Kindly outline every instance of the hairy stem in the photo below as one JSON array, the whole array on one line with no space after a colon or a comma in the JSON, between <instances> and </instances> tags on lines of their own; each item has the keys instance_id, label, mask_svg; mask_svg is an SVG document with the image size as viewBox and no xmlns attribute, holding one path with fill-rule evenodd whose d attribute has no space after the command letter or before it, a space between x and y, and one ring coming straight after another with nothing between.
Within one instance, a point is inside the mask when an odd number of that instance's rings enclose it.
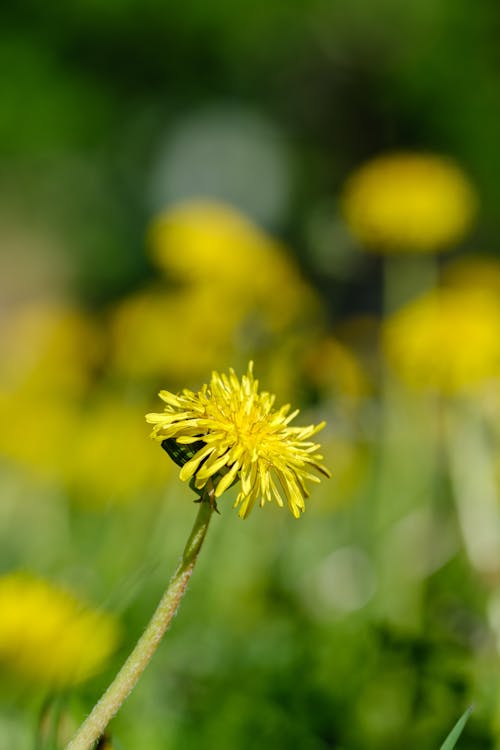
<instances>
[{"instance_id":1,"label":"hairy stem","mask_svg":"<svg viewBox=\"0 0 500 750\"><path fill-rule=\"evenodd\" d=\"M153 655L176 612L191 576L208 528L209 522L215 506L211 501L210 491L205 493L201 499L199 510L181 559L156 610L141 637L115 678L67 746L65 750L90 750L131 692Z\"/></svg>"}]
</instances>

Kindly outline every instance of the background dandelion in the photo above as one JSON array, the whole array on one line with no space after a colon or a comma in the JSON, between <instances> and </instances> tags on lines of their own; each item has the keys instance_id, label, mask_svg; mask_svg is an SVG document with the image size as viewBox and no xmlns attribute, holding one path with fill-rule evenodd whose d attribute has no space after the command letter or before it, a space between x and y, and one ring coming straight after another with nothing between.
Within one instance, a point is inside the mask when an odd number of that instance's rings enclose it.
<instances>
[{"instance_id":1,"label":"background dandelion","mask_svg":"<svg viewBox=\"0 0 500 750\"><path fill-rule=\"evenodd\" d=\"M361 243L368 248L388 252L431 252L447 248L461 241L471 226L476 207L476 196L472 185L459 167L450 160L437 155L422 153L395 153L375 157L349 177L342 198L343 211L348 226Z\"/></svg>"},{"instance_id":2,"label":"background dandelion","mask_svg":"<svg viewBox=\"0 0 500 750\"><path fill-rule=\"evenodd\" d=\"M21 573L11 573L0 578L0 600L2 615L0 638L0 658L3 668L10 670L12 674L32 685L41 683L51 689L71 686L87 679L102 669L116 647L119 633L118 623L110 615L91 610L70 593L41 579Z\"/></svg>"}]
</instances>

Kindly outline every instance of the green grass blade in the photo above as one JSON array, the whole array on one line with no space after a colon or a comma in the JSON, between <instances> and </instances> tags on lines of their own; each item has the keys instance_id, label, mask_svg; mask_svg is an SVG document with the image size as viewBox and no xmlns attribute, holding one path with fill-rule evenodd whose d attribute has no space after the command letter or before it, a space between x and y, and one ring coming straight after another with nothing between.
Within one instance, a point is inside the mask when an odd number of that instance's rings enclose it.
<instances>
[{"instance_id":1,"label":"green grass blade","mask_svg":"<svg viewBox=\"0 0 500 750\"><path fill-rule=\"evenodd\" d=\"M442 745L440 750L453 750L464 728L467 721L472 710L472 706L470 706L464 713L458 721Z\"/></svg>"}]
</instances>

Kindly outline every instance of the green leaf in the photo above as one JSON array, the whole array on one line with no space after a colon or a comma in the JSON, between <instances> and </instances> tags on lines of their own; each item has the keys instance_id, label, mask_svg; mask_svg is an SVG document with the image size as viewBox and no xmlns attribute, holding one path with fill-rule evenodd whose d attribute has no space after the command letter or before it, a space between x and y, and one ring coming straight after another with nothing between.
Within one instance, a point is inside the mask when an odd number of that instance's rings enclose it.
<instances>
[{"instance_id":1,"label":"green leaf","mask_svg":"<svg viewBox=\"0 0 500 750\"><path fill-rule=\"evenodd\" d=\"M470 706L461 717L456 724L442 745L440 750L453 750L464 728L467 721L472 710L472 706Z\"/></svg>"}]
</instances>

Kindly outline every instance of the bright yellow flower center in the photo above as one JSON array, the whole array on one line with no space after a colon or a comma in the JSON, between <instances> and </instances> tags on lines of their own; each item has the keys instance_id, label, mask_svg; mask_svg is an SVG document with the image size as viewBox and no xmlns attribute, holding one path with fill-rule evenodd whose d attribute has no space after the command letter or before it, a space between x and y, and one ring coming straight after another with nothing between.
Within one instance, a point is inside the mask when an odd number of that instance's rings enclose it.
<instances>
[{"instance_id":1,"label":"bright yellow flower center","mask_svg":"<svg viewBox=\"0 0 500 750\"><path fill-rule=\"evenodd\" d=\"M299 411L289 413L290 406L286 405L277 410L273 409L275 397L266 392L258 393L258 381L254 379L251 362L247 374L239 381L233 370L227 375L214 372L209 385L205 385L197 394L185 389L179 396L163 390L159 395L166 404L164 413L146 415L147 421L155 425L152 436L160 441L175 439L179 446L202 443L201 447L185 462L180 471L180 478L186 482L194 477L195 488L203 489L211 479L214 485L216 499L237 480L241 479L241 488L234 506L240 506L239 515L245 519L255 503L274 500L282 507L284 503L283 494L292 513L297 518L305 508L304 498L308 496L305 480L320 481L310 468L329 476L327 469L321 465L322 456L317 453L319 445L308 440L325 425L298 427L288 426Z\"/></svg>"}]
</instances>

